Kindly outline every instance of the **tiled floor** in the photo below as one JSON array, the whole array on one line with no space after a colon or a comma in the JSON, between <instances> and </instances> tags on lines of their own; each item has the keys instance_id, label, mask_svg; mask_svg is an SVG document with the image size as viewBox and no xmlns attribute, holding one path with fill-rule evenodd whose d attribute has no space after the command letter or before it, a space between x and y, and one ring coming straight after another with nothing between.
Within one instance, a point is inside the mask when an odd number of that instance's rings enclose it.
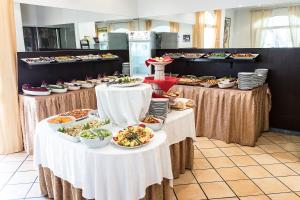
<instances>
[{"instance_id":1,"label":"tiled floor","mask_svg":"<svg viewBox=\"0 0 300 200\"><path fill-rule=\"evenodd\" d=\"M194 149L195 154L194 165L194 170L188 170L174 181L174 187L173 200L197 200L206 199L233 200L237 199L246 200L263 200L267 199L280 200L300 200L300 137L268 132L263 134L258 141L256 147L246 147L235 144L227 144L221 141L198 136ZM33 166L32 157L22 153L17 153L4 156L0 155L0 200L9 199L45 199L40 194L37 173Z\"/></svg>"}]
</instances>

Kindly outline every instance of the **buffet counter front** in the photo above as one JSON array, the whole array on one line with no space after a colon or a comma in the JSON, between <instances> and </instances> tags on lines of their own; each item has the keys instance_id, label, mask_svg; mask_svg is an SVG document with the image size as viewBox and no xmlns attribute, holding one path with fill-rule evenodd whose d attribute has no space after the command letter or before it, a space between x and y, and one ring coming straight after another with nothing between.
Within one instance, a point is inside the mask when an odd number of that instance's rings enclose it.
<instances>
[{"instance_id":1,"label":"buffet counter front","mask_svg":"<svg viewBox=\"0 0 300 200\"><path fill-rule=\"evenodd\" d=\"M269 88L267 84L263 85L263 86L250 90L245 91L236 89L228 89L210 88L181 85L176 85L171 88L171 91L180 93L181 97L192 99L195 101L196 106L195 110L196 130L196 135L222 140L228 143L237 143L241 145L254 146L257 139L263 131L268 131L269 127L269 112L271 108L271 96Z\"/></svg>"},{"instance_id":2,"label":"buffet counter front","mask_svg":"<svg viewBox=\"0 0 300 200\"><path fill-rule=\"evenodd\" d=\"M33 144L35 129L38 122L48 117L76 109L82 109L87 108L96 109L97 104L96 99L95 91L94 87L89 89L83 89L75 91L71 91L66 93L60 94L52 94L48 96L28 96L20 94L19 97L19 104L21 120L21 125L23 134L24 146L26 152L33 154Z\"/></svg>"}]
</instances>

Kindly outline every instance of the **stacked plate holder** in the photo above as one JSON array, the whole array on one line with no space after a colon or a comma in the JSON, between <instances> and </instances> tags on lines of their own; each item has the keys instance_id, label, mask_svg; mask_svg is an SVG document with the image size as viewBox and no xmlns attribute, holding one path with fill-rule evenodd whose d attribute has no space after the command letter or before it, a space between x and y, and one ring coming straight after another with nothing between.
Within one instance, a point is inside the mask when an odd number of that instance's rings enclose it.
<instances>
[{"instance_id":1,"label":"stacked plate holder","mask_svg":"<svg viewBox=\"0 0 300 200\"><path fill-rule=\"evenodd\" d=\"M238 88L242 90L249 90L260 86L264 84L267 78L268 73L268 69L256 69L255 72L242 72L238 73Z\"/></svg>"}]
</instances>

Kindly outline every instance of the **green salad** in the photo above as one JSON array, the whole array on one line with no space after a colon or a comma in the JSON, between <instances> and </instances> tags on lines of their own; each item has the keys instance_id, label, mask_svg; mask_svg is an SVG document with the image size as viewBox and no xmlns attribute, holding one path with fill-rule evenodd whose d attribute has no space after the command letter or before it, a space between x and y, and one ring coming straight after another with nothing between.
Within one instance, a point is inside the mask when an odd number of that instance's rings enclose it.
<instances>
[{"instance_id":1,"label":"green salad","mask_svg":"<svg viewBox=\"0 0 300 200\"><path fill-rule=\"evenodd\" d=\"M93 129L95 130L91 129L93 130L87 130L82 132L80 136L81 137L88 139L95 139L100 137L101 138L105 138L111 136L112 134L109 130L105 129Z\"/></svg>"}]
</instances>

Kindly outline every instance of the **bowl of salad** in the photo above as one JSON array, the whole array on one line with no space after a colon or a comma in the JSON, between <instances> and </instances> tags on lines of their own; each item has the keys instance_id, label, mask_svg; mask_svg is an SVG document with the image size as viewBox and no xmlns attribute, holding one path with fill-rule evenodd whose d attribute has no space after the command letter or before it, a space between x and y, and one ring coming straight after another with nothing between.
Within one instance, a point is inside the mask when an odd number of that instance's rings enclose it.
<instances>
[{"instance_id":1,"label":"bowl of salad","mask_svg":"<svg viewBox=\"0 0 300 200\"><path fill-rule=\"evenodd\" d=\"M107 129L88 129L90 130L85 130L80 133L80 138L81 142L85 144L88 148L98 148L106 146L110 141L112 138L112 132Z\"/></svg>"}]
</instances>

